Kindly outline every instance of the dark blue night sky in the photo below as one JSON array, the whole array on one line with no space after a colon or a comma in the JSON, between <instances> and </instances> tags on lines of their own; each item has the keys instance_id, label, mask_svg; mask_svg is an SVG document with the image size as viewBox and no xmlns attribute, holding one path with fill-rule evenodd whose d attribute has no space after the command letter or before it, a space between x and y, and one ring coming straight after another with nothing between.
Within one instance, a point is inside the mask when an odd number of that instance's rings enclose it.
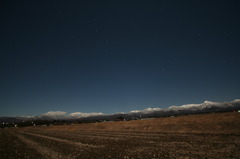
<instances>
[{"instance_id":1,"label":"dark blue night sky","mask_svg":"<svg viewBox=\"0 0 240 159\"><path fill-rule=\"evenodd\" d=\"M200 103L206 100L223 102L233 100L240 97L240 1L236 0L181 1L177 0L123 1L104 1L96 0L80 1L60 0L46 1L42 0L36 1L14 1L2 0L0 4L1 33L0 38L0 116L38 115L49 111L82 112L88 113L93 112L111 113L124 112L152 107L164 108L173 105L179 105L193 103Z\"/></svg>"}]
</instances>

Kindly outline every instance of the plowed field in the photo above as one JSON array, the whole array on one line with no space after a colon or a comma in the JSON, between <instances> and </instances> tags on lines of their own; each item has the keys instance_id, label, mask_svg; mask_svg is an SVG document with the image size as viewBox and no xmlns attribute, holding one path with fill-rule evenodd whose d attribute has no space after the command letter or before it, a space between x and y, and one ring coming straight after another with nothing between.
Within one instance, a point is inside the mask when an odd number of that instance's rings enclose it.
<instances>
[{"instance_id":1,"label":"plowed field","mask_svg":"<svg viewBox=\"0 0 240 159\"><path fill-rule=\"evenodd\" d=\"M131 122L119 122L115 123L106 123L78 125L43 127L17 128L7 129L0 129L0 159L33 159L37 158L48 159L87 159L94 158L98 159L115 158L129 159L136 158L150 159L165 158L217 158L239 158L240 154L240 135L237 131L229 133L223 131L221 132L210 133L206 130L207 133L179 133L179 131L169 133L157 131L150 132L135 128L134 131L128 129L119 131L116 126L116 131L107 129L109 125L131 125ZM150 119L143 121L155 122L162 119ZM82 129L87 126L92 126L91 130ZM139 124L141 128L141 121L132 121ZM176 119L168 119L172 121Z\"/></svg>"}]
</instances>

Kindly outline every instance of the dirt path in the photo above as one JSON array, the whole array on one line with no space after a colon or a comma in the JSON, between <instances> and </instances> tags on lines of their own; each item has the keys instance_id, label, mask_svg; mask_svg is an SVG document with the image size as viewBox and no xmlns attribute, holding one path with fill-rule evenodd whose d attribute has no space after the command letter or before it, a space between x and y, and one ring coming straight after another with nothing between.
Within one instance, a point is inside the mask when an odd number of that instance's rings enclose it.
<instances>
[{"instance_id":1,"label":"dirt path","mask_svg":"<svg viewBox=\"0 0 240 159\"><path fill-rule=\"evenodd\" d=\"M61 154L52 150L48 147L44 147L40 145L40 144L33 141L19 134L17 134L17 137L23 142L31 149L33 149L44 156L44 158L55 159L57 158L62 159L72 159L67 156Z\"/></svg>"},{"instance_id":2,"label":"dirt path","mask_svg":"<svg viewBox=\"0 0 240 159\"><path fill-rule=\"evenodd\" d=\"M101 146L98 146L90 144L85 144L78 142L74 142L64 139L57 138L48 136L42 135L37 134L28 132L21 132L19 133L26 134L38 137L43 138L50 140L55 140L53 141L61 142L72 145L76 146L85 147L89 147L96 148Z\"/></svg>"}]
</instances>

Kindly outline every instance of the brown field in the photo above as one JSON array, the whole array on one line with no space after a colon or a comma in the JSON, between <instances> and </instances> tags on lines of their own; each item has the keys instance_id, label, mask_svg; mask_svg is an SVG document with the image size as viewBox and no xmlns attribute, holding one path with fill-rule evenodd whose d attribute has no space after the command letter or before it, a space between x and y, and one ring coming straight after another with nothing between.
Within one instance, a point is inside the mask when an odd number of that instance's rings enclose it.
<instances>
[{"instance_id":1,"label":"brown field","mask_svg":"<svg viewBox=\"0 0 240 159\"><path fill-rule=\"evenodd\" d=\"M48 159L66 159L113 158L131 159L134 158L150 159L165 158L180 158L178 159L196 158L200 159L205 158L240 158L240 113L218 113L214 114L192 115L186 116L130 121L99 123L69 125L42 127L35 127L0 129L0 159L33 159L37 158Z\"/></svg>"}]
</instances>

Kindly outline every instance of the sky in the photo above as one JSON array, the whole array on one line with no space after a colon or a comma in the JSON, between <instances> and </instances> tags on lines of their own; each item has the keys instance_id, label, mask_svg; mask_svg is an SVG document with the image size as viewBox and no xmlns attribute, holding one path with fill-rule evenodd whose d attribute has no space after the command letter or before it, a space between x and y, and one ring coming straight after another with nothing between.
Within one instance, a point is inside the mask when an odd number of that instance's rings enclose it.
<instances>
[{"instance_id":1,"label":"sky","mask_svg":"<svg viewBox=\"0 0 240 159\"><path fill-rule=\"evenodd\" d=\"M223 102L240 98L240 23L239 19L240 11L240 0L203 0L199 1L185 0L181 1L175 0L123 1L89 0L39 0L35 1L1 0L0 5L0 110L0 116L26 116L43 114L49 111L63 111L68 113L79 112L89 113L94 112L100 112L107 114L137 110L153 107L165 108L174 105L180 105L194 103L201 103L205 100Z\"/></svg>"}]
</instances>

